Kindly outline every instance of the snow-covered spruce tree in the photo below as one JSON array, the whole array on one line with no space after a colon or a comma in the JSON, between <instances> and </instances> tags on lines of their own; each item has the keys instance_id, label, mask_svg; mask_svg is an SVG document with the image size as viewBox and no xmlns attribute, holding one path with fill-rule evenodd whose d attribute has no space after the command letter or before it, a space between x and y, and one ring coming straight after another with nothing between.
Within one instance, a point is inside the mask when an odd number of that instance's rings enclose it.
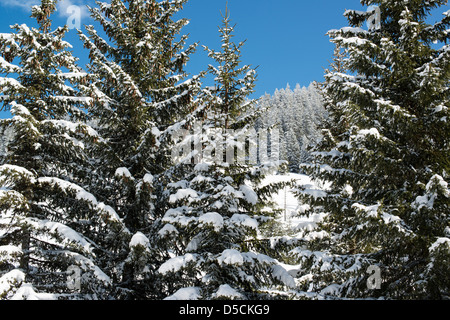
<instances>
[{"instance_id":1,"label":"snow-covered spruce tree","mask_svg":"<svg viewBox=\"0 0 450 320\"><path fill-rule=\"evenodd\" d=\"M215 86L205 90L203 117L195 116L192 130L183 135L187 151L170 173L172 180L167 189L166 196L170 205L163 219L165 224L159 233L168 250L167 261L160 266L159 271L166 286L165 291L169 299L182 299L187 297L199 299L242 299L272 297L265 290L280 286L293 286L293 279L272 258L260 253L259 225L266 221L268 213L263 211L268 204L268 198L278 186L272 185L262 188L260 184L270 167L276 168L278 163L263 163L249 162L247 134L252 131L257 114L256 101L247 99L255 87L256 73L249 65L241 66L241 48L245 42L237 44L232 41L234 28L230 24L230 19L227 10L220 30L222 43L221 52L204 47L217 66L210 65L209 70L215 81ZM191 142L194 147L191 151Z\"/></svg>"},{"instance_id":2,"label":"snow-covered spruce tree","mask_svg":"<svg viewBox=\"0 0 450 320\"><path fill-rule=\"evenodd\" d=\"M159 255L158 249L152 227L165 212L166 205L159 194L166 187L167 181L159 177L170 168L170 132L194 110L196 102L194 98L200 87L199 76L189 78L184 69L191 53L195 52L196 44L185 47L187 36L180 34L183 27L189 22L185 19L174 20L174 16L181 10L186 0L165 1L147 0L114 0L110 3L98 2L96 8L90 8L93 17L102 27L108 39L101 38L93 26L86 26L87 35L79 32L85 46L89 49L91 62L88 67L91 74L95 79L83 89L95 102L88 110L97 124L96 128L106 142L96 149L99 170L103 179L98 185L95 193L105 202L114 207L132 234L128 256L117 269L117 297L127 299L138 299L159 298L160 290L154 278Z\"/></svg>"},{"instance_id":3,"label":"snow-covered spruce tree","mask_svg":"<svg viewBox=\"0 0 450 320\"><path fill-rule=\"evenodd\" d=\"M60 27L51 32L50 16L56 9L56 1L42 0L41 5L32 7L32 17L37 20L38 28L29 28L26 24L12 26L15 32L7 34L0 34L0 71L3 75L0 79L0 99L4 107L10 107L13 118L0 121L0 132L6 137L0 167L0 299L95 299L110 298L109 289L111 282L105 268L119 249L123 226L113 209L100 202L83 187L89 180L94 167L86 150L88 146L98 140L98 134L86 124L85 106L90 100L81 96L75 88L86 80L86 76L76 64L76 59L68 50L71 46L63 40L68 28Z\"/></svg>"},{"instance_id":4,"label":"snow-covered spruce tree","mask_svg":"<svg viewBox=\"0 0 450 320\"><path fill-rule=\"evenodd\" d=\"M359 297L380 296L399 299L428 298L437 299L450 297L449 278L450 237L449 144L450 140L449 113L450 45L444 45L449 39L450 12L445 12L443 19L433 24L427 23L431 10L445 5L447 1L428 1L360 1L364 5L378 5L375 11L363 12L350 10L345 13L350 23L350 27L329 31L330 40L345 51L345 72L331 69L325 76L324 93L330 114L330 125L324 132L324 138L314 152L315 163L306 168L315 180L331 182L325 193L302 189L300 193L317 212L325 212L327 216L321 226L326 233L321 233L322 238L309 244L309 249L322 251L321 256L298 248L299 258L325 270L319 274L313 274L311 282L314 290L340 297ZM369 290L366 281L371 274L366 272L370 264L380 268L382 282L379 290ZM378 9L381 14L380 24L367 30L360 28Z\"/></svg>"}]
</instances>

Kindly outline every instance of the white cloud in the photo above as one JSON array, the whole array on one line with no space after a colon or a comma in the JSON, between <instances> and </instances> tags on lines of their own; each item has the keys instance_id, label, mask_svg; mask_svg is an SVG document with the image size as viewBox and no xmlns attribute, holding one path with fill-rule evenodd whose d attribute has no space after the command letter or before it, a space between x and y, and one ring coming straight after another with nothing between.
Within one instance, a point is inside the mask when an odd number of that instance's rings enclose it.
<instances>
[{"instance_id":1,"label":"white cloud","mask_svg":"<svg viewBox=\"0 0 450 320\"><path fill-rule=\"evenodd\" d=\"M67 19L66 23L71 29L75 28L80 29L83 19L88 19L90 15L89 11L86 6L87 3L93 2L93 0L59 0L57 3L57 10L56 15L63 19ZM28 12L31 12L31 8L36 5L40 5L41 0L0 0L0 6L4 6L20 8Z\"/></svg>"},{"instance_id":2,"label":"white cloud","mask_svg":"<svg viewBox=\"0 0 450 320\"><path fill-rule=\"evenodd\" d=\"M35 5L37 5L41 2L38 0L2 0L0 3L0 5L4 6L17 7L21 8L28 11L31 11L31 7Z\"/></svg>"},{"instance_id":3,"label":"white cloud","mask_svg":"<svg viewBox=\"0 0 450 320\"><path fill-rule=\"evenodd\" d=\"M57 3L57 12L60 17L70 17L79 9L80 15L81 13L81 18L89 17L89 12L86 6L86 2L92 2L94 1L74 0L59 0ZM41 4L40 0L0 0L0 6L4 6L15 7L21 8L27 11L31 11L32 6Z\"/></svg>"},{"instance_id":4,"label":"white cloud","mask_svg":"<svg viewBox=\"0 0 450 320\"><path fill-rule=\"evenodd\" d=\"M89 12L86 6L86 1L76 0L60 0L57 4L57 10L60 16L65 17L70 17L74 14L78 12L80 13L82 19L89 16Z\"/></svg>"}]
</instances>

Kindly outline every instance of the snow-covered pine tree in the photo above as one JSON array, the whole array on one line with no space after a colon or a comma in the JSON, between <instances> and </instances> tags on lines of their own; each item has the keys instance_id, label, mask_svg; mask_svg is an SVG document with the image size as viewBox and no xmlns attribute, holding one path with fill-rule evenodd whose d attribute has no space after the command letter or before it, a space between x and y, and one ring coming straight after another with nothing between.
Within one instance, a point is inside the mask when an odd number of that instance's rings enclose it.
<instances>
[{"instance_id":1,"label":"snow-covered pine tree","mask_svg":"<svg viewBox=\"0 0 450 320\"><path fill-rule=\"evenodd\" d=\"M285 134L286 141L287 155L287 160L289 163L289 171L292 172L297 172L301 162L300 163L302 151L297 135L293 128L291 127Z\"/></svg>"},{"instance_id":2,"label":"snow-covered pine tree","mask_svg":"<svg viewBox=\"0 0 450 320\"><path fill-rule=\"evenodd\" d=\"M100 202L83 187L89 183L94 166L86 149L98 140L98 134L86 124L87 117L84 111L89 100L79 94L76 86L86 81L86 75L76 64L76 59L69 50L70 45L63 40L68 28L60 27L52 31L50 16L56 9L56 1L42 0L41 5L32 7L32 17L37 20L39 28L31 28L24 24L12 26L15 32L0 34L0 73L0 99L4 107L10 107L13 118L0 121L0 130L6 141L0 166L0 299L95 299L110 298L111 278L107 275L110 262L120 250L120 240L123 234L123 226L113 209Z\"/></svg>"},{"instance_id":3,"label":"snow-covered pine tree","mask_svg":"<svg viewBox=\"0 0 450 320\"><path fill-rule=\"evenodd\" d=\"M282 267L276 264L274 260L260 252L259 226L268 218L263 210L268 204L268 198L278 186L272 185L261 187L260 183L264 178L268 167L279 165L266 163L257 164L248 162L245 155L248 145L242 137L253 128L257 116L256 101L247 99L255 87L256 73L249 65L241 66L241 49L245 42L235 43L232 39L234 30L227 11L223 17L223 24L219 29L222 42L221 52L204 47L216 64L208 67L215 80L215 87L204 90L208 99L204 99L206 113L203 118L197 118L197 128L185 138L189 150L192 142L196 150L204 154L200 158L194 152L189 154L199 162L179 164L173 168L179 178L170 183L166 195L171 206L162 220L165 224L159 232L161 239L167 246L170 255L159 268L169 299L182 299L187 296L198 299L235 299L260 298L268 295L263 291L276 285L293 286L293 280ZM226 150L232 152L225 156Z\"/></svg>"},{"instance_id":4,"label":"snow-covered pine tree","mask_svg":"<svg viewBox=\"0 0 450 320\"><path fill-rule=\"evenodd\" d=\"M431 11L446 4L444 0L428 1L360 1L364 5L377 5L381 13L381 24L366 30L360 27L366 20L371 19L374 11L345 11L351 26L329 32L332 41L345 51L345 72L331 69L325 76L324 92L331 118L329 126L324 132L324 138L313 154L315 163L306 168L314 179L331 182L325 193L309 190L300 190L303 197L315 210L328 214L321 226L327 233L322 233L320 241L311 242L309 247L323 252L319 255L298 248L300 258L327 271L314 276L314 289L339 297L359 297L380 296L399 299L424 298L440 299L449 297L450 214L449 165L449 108L450 46L446 44L449 39L450 11L445 12L443 19L433 24L427 22ZM365 272L371 264L380 270L380 290L373 290L366 283L370 274ZM329 263L326 268L321 260Z\"/></svg>"},{"instance_id":5,"label":"snow-covered pine tree","mask_svg":"<svg viewBox=\"0 0 450 320\"><path fill-rule=\"evenodd\" d=\"M115 208L127 227L134 235L130 241L128 257L118 269L118 298L135 299L159 298L160 290L154 278L159 253L151 252L150 248L159 249L152 241L156 234L152 233L153 225L164 214L167 207L160 194L166 187L167 181L160 177L170 169L171 144L169 138L174 129L182 123L196 107L195 95L200 89L199 75L189 78L184 69L191 53L195 52L196 44L185 47L187 36L180 34L183 27L188 23L186 19L174 20L174 17L188 0L163 1L149 0L112 0L111 3L98 2L98 7L90 8L93 17L102 27L108 39L101 38L93 26L87 26L87 35L79 33L85 45L89 50L91 62L88 67L95 80L83 88L94 102L89 112L97 124L97 129L106 142L96 150L98 169L103 177L95 190L101 199Z\"/></svg>"}]
</instances>

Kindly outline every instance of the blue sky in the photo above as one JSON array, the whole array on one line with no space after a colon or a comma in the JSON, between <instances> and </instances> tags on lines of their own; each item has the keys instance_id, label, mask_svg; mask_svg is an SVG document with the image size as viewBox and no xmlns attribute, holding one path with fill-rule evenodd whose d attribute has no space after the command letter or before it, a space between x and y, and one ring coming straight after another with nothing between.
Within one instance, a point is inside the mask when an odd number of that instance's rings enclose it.
<instances>
[{"instance_id":1,"label":"blue sky","mask_svg":"<svg viewBox=\"0 0 450 320\"><path fill-rule=\"evenodd\" d=\"M272 94L277 88L285 88L288 82L292 88L298 83L302 86L307 86L314 80L323 81L323 69L327 67L334 48L326 34L328 30L344 27L348 24L343 14L346 9L366 10L361 5L359 0L243 0L190 0L180 15L190 19L190 23L183 31L190 34L189 43L197 42L215 49L220 49L218 27L221 23L221 12L224 12L227 1L232 21L235 25L236 41L247 39L243 52L243 63L258 67L258 80L253 97L257 98L266 93ZM9 32L9 26L16 23L35 24L28 17L30 13L29 6L39 0L0 0L0 33ZM63 0L59 6L59 11L53 18L55 26L67 24L67 8L72 4L93 4L94 0ZM205 69L210 62L201 47L189 63L188 71L194 74ZM66 40L74 46L74 54L81 58L81 65L86 63L86 53L79 41L75 30L71 30ZM95 24L83 8L81 24ZM441 8L439 13L449 9Z\"/></svg>"},{"instance_id":2,"label":"blue sky","mask_svg":"<svg viewBox=\"0 0 450 320\"><path fill-rule=\"evenodd\" d=\"M243 62L258 67L258 81L255 95L260 96L267 92L271 94L278 88L285 88L288 83L293 87L298 83L303 86L307 86L314 80L321 81L323 77L323 67L327 66L334 47L325 34L329 30L346 26L347 22L343 15L346 8L360 9L361 5L358 0L317 0L313 1L285 0L228 0L228 6L232 21L236 26L235 32L237 41L247 39L243 52ZM221 12L225 12L226 0L191 0L184 12L191 21L190 25L184 29L191 35L191 39L215 48L220 48L217 28L221 21ZM203 53L199 53L192 61L200 64L205 61Z\"/></svg>"}]
</instances>

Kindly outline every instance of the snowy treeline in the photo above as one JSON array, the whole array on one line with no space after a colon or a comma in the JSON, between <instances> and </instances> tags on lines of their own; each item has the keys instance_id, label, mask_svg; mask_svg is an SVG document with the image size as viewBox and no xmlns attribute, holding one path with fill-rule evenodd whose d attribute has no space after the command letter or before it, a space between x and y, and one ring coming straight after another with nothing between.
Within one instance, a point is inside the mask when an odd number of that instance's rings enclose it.
<instances>
[{"instance_id":1,"label":"snowy treeline","mask_svg":"<svg viewBox=\"0 0 450 320\"><path fill-rule=\"evenodd\" d=\"M273 95L267 94L260 98L259 105L264 109L268 110L260 116L257 122L257 128L269 128L274 127L279 130L280 140L280 159L285 160L289 162L289 170L292 172L299 172L299 165L307 161L309 157L308 147L316 144L321 139L321 132L320 127L326 117L326 113L322 96L314 83L306 87L301 87L298 83L293 91L289 85L284 89L277 89Z\"/></svg>"}]
</instances>

